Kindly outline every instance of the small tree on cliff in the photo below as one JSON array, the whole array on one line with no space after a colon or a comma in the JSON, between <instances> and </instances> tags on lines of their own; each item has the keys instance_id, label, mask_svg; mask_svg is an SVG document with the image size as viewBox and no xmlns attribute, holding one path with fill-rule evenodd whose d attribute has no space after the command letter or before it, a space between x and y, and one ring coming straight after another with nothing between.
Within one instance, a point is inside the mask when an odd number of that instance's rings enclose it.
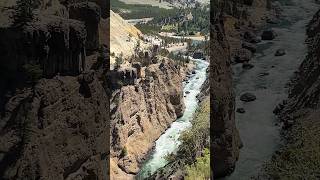
<instances>
[{"instance_id":1,"label":"small tree on cliff","mask_svg":"<svg viewBox=\"0 0 320 180\"><path fill-rule=\"evenodd\" d=\"M34 14L33 10L39 5L39 0L18 0L15 7L15 13L13 18L14 20L14 26L18 26L18 27L26 25L27 23L32 21L34 18Z\"/></svg>"}]
</instances>

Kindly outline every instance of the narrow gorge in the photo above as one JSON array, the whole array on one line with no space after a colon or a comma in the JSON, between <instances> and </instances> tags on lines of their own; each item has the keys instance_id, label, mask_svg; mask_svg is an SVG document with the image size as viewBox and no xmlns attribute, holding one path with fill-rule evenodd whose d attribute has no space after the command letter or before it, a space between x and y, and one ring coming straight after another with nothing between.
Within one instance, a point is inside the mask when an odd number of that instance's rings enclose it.
<instances>
[{"instance_id":1,"label":"narrow gorge","mask_svg":"<svg viewBox=\"0 0 320 180\"><path fill-rule=\"evenodd\" d=\"M292 147L297 148L299 153L306 152L310 148L315 148L315 146L307 147L300 147L295 140L304 141L309 144L312 140L301 139L308 137L306 132L300 129L305 128L316 136L315 130L310 130L311 126L315 128L317 123L313 115L302 104L317 101L316 67L313 59L316 46L317 16L316 14L310 24L309 22L319 8L315 1L292 1L271 2L263 1L253 1L248 9L241 12L243 6L238 4L237 8L230 8L223 21L222 28L217 26L218 31L225 35L226 43L225 47L229 47L233 65L232 64L235 103L230 108L235 110L235 120L227 123L227 119L218 123L219 113L222 109L221 102L227 102L219 100L224 97L232 98L228 101L233 103L232 94L228 96L211 94L213 111L213 118L212 126L214 134L211 146L217 157L213 157L213 163L214 175L223 179L248 179L252 178L263 179L273 179L307 177L313 179L318 171L316 167L304 162L294 166L295 162L300 162ZM226 82L220 78L225 71L217 72L213 78L218 82ZM307 164L305 170L297 168L303 164ZM212 72L216 72L217 64L213 62L214 68ZM231 130L235 121L237 130ZM311 153L301 158L311 158ZM214 90L216 94L223 91L219 90ZM308 122L299 119L312 119ZM310 173L302 175L303 170ZM291 156L297 159L285 159ZM302 62L308 52L307 59ZM240 139L236 137L239 131ZM210 88L218 86L212 84ZM316 160L310 161L317 164ZM244 2L246 8L248 3ZM308 38L306 39L306 28ZM289 94L289 100L286 99ZM301 67L297 70L301 63Z\"/></svg>"}]
</instances>

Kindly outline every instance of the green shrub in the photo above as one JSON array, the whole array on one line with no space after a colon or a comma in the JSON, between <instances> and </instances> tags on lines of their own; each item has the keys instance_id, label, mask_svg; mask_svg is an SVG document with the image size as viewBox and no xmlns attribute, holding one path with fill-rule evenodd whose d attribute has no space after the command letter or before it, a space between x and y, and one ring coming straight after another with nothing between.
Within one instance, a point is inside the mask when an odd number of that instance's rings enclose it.
<instances>
[{"instance_id":1,"label":"green shrub","mask_svg":"<svg viewBox=\"0 0 320 180\"><path fill-rule=\"evenodd\" d=\"M124 146L121 152L120 157L124 157L128 155L127 148L125 147Z\"/></svg>"},{"instance_id":2,"label":"green shrub","mask_svg":"<svg viewBox=\"0 0 320 180\"><path fill-rule=\"evenodd\" d=\"M186 167L186 171L187 175L186 174L185 180L206 180L210 179L210 152L208 148L204 149L204 155L196 159L196 163L192 165L190 165Z\"/></svg>"}]
</instances>

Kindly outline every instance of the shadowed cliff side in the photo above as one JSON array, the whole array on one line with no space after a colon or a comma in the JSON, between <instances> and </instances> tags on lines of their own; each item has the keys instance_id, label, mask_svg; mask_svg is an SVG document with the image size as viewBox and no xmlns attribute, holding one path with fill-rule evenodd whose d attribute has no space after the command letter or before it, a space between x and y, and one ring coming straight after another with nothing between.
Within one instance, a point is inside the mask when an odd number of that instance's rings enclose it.
<instances>
[{"instance_id":1,"label":"shadowed cliff side","mask_svg":"<svg viewBox=\"0 0 320 180\"><path fill-rule=\"evenodd\" d=\"M211 7L217 11L212 12L211 18L211 46L210 75L210 102L211 112L210 116L211 132L211 168L215 177L219 177L224 176L233 171L237 159L239 155L240 139L238 130L236 129L235 120L235 100L232 83L232 76L231 61L228 42L226 40L222 16L222 9L215 7ZM216 6L220 6L222 4L215 4Z\"/></svg>"},{"instance_id":2,"label":"shadowed cliff side","mask_svg":"<svg viewBox=\"0 0 320 180\"><path fill-rule=\"evenodd\" d=\"M108 68L104 62L108 62L107 42L102 42L99 33L101 7L93 2L85 3L77 2L69 4L63 1L40 1L40 6L33 10L35 18L19 27L12 24L12 20L9 15L6 21L1 22L1 33L0 37L1 51L1 76L0 89L1 93L0 142L0 179L105 179L107 174L107 160L109 145L108 141L109 133L109 94L105 82L104 73ZM10 7L2 11L8 14L13 14ZM86 13L87 17L82 16L81 12Z\"/></svg>"}]
</instances>

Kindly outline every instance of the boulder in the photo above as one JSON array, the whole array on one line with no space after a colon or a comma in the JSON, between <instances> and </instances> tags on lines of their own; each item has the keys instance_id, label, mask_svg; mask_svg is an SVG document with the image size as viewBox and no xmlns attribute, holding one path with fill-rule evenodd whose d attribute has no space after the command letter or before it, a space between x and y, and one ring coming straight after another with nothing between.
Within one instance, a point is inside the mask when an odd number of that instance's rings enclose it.
<instances>
[{"instance_id":1,"label":"boulder","mask_svg":"<svg viewBox=\"0 0 320 180\"><path fill-rule=\"evenodd\" d=\"M249 63L243 63L242 68L248 70L253 68L255 66Z\"/></svg>"},{"instance_id":2,"label":"boulder","mask_svg":"<svg viewBox=\"0 0 320 180\"><path fill-rule=\"evenodd\" d=\"M237 108L236 112L240 113L241 114L245 113L246 112L244 108Z\"/></svg>"},{"instance_id":3,"label":"boulder","mask_svg":"<svg viewBox=\"0 0 320 180\"><path fill-rule=\"evenodd\" d=\"M263 32L261 36L261 39L264 40L272 40L276 38L276 33L272 30L267 30L263 31Z\"/></svg>"},{"instance_id":4,"label":"boulder","mask_svg":"<svg viewBox=\"0 0 320 180\"><path fill-rule=\"evenodd\" d=\"M246 31L243 35L243 37L246 42L253 43L258 43L262 41L256 36L256 34L250 31Z\"/></svg>"},{"instance_id":5,"label":"boulder","mask_svg":"<svg viewBox=\"0 0 320 180\"><path fill-rule=\"evenodd\" d=\"M259 76L260 77L266 76L270 74L267 72L263 72L265 73L260 73Z\"/></svg>"},{"instance_id":6,"label":"boulder","mask_svg":"<svg viewBox=\"0 0 320 180\"><path fill-rule=\"evenodd\" d=\"M243 49L240 49L235 52L234 61L237 63L242 63L250 61L251 57L252 59L252 55L251 51L241 48Z\"/></svg>"},{"instance_id":7,"label":"boulder","mask_svg":"<svg viewBox=\"0 0 320 180\"><path fill-rule=\"evenodd\" d=\"M283 49L278 49L275 54L275 56L284 56L286 53L287 52Z\"/></svg>"},{"instance_id":8,"label":"boulder","mask_svg":"<svg viewBox=\"0 0 320 180\"><path fill-rule=\"evenodd\" d=\"M245 102L249 102L254 101L256 100L256 96L254 94L250 93L243 93L245 94L241 95L240 100Z\"/></svg>"},{"instance_id":9,"label":"boulder","mask_svg":"<svg viewBox=\"0 0 320 180\"><path fill-rule=\"evenodd\" d=\"M242 44L242 48L246 49L252 52L253 53L255 53L257 51L257 47L253 44L251 43L245 42L243 43Z\"/></svg>"},{"instance_id":10,"label":"boulder","mask_svg":"<svg viewBox=\"0 0 320 180\"><path fill-rule=\"evenodd\" d=\"M193 54L193 58L196 59L203 59L204 57L204 56L203 52L194 52Z\"/></svg>"}]
</instances>

